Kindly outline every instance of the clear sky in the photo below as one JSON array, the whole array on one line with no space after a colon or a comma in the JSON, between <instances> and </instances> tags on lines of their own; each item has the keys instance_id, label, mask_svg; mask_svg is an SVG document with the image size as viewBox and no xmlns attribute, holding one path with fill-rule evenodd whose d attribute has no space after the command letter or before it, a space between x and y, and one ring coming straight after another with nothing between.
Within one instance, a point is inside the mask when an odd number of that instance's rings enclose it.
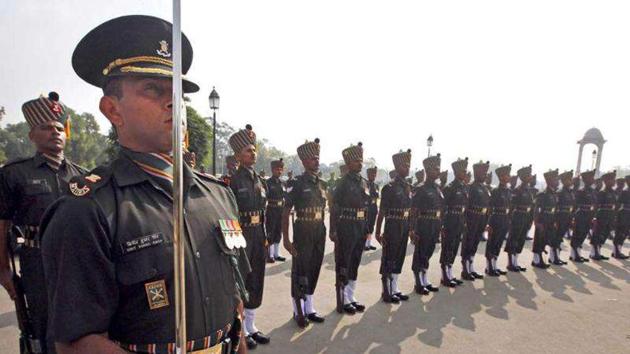
<instances>
[{"instance_id":1,"label":"clear sky","mask_svg":"<svg viewBox=\"0 0 630 354\"><path fill-rule=\"evenodd\" d=\"M323 163L341 159L340 151L351 143L363 141L366 156L374 156L381 167L391 168L391 154L410 147L414 152L413 167L418 167L426 153L426 138L432 133L435 139L433 151L441 152L446 163L460 156L522 165L532 163L538 173L552 167L575 169L579 140L587 129L597 126L608 141L604 147L602 169L630 163L630 1L531 0L527 1L327 1L203 1L183 0L183 28L196 51L189 77L201 85L201 92L191 95L193 107L205 115L210 115L207 98L213 85L222 97L219 118L238 128L250 122L259 136L266 137L272 144L290 153L307 138L321 138ZM69 63L75 44L93 27L113 17L128 14L146 14L171 19L171 1L69 1L4 0L0 2L0 47L4 56L0 68L0 105L7 106L6 124L21 120L20 104L52 89L59 91L63 102L75 109L95 114L105 131L109 125L97 108L100 91L77 78ZM590 167L592 147L586 147L583 166Z\"/></svg>"}]
</instances>

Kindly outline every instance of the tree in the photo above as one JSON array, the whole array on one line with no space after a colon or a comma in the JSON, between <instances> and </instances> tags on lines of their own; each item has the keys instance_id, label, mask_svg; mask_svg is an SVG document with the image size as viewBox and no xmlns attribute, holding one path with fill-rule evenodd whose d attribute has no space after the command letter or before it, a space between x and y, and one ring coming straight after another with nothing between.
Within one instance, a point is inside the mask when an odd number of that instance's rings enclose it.
<instances>
[{"instance_id":1,"label":"tree","mask_svg":"<svg viewBox=\"0 0 630 354\"><path fill-rule=\"evenodd\" d=\"M66 147L65 153L68 158L74 162L86 168L91 169L109 160L107 150L109 142L106 136L100 134L100 128L96 120L92 114L88 113L79 114L68 108L71 121L71 132Z\"/></svg>"},{"instance_id":2,"label":"tree","mask_svg":"<svg viewBox=\"0 0 630 354\"><path fill-rule=\"evenodd\" d=\"M0 129L0 147L4 154L4 162L13 160L18 158L32 156L35 152L35 148L28 137L30 129L29 125L25 122L22 122L14 124L8 124L4 129Z\"/></svg>"},{"instance_id":3,"label":"tree","mask_svg":"<svg viewBox=\"0 0 630 354\"><path fill-rule=\"evenodd\" d=\"M200 169L202 168L206 169L211 167L212 157L212 142L213 136L212 127L208 124L204 118L200 116L194 108L187 106L187 118L189 147L188 148L189 151L195 152L197 164Z\"/></svg>"}]
</instances>

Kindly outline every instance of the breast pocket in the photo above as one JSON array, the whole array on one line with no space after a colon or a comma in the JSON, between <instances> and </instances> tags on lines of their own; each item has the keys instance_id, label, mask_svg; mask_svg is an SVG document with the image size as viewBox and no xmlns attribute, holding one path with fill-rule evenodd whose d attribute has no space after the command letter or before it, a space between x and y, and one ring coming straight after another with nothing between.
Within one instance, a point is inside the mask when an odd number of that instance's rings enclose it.
<instances>
[{"instance_id":1,"label":"breast pocket","mask_svg":"<svg viewBox=\"0 0 630 354\"><path fill-rule=\"evenodd\" d=\"M31 196L33 196L43 194L47 194L52 192L52 190L49 184L48 184L45 180L38 183L30 183L25 186L25 194Z\"/></svg>"},{"instance_id":2,"label":"breast pocket","mask_svg":"<svg viewBox=\"0 0 630 354\"><path fill-rule=\"evenodd\" d=\"M172 244L162 244L156 246L129 253L121 257L117 265L116 273L120 283L127 286L146 281L155 278L160 278L162 279L169 278L173 271L173 248Z\"/></svg>"}]
</instances>

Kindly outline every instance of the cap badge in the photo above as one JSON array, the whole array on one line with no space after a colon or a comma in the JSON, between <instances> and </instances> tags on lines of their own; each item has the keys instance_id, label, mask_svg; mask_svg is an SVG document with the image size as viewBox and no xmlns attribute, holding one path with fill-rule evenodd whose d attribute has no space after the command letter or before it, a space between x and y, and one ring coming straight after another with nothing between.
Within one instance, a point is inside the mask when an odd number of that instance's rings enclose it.
<instances>
[{"instance_id":1,"label":"cap badge","mask_svg":"<svg viewBox=\"0 0 630 354\"><path fill-rule=\"evenodd\" d=\"M168 43L167 41L163 40L159 42L161 48L156 51L158 55L165 57L171 57L171 53L169 52Z\"/></svg>"}]
</instances>

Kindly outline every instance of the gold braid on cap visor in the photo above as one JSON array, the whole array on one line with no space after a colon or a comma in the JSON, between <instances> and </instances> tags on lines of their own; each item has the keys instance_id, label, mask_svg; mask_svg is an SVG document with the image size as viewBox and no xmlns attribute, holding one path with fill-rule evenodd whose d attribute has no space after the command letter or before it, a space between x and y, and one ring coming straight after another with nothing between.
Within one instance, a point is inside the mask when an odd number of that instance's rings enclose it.
<instances>
[{"instance_id":1,"label":"gold braid on cap visor","mask_svg":"<svg viewBox=\"0 0 630 354\"><path fill-rule=\"evenodd\" d=\"M171 67L173 66L173 61L162 58L153 56L139 56L123 59L117 59L110 63L107 67L103 69L102 73L106 76L115 68L129 64L141 62L146 62L160 64ZM125 68L121 68L121 72L145 72L150 73L173 74L167 70L159 69L147 68L143 68L130 66Z\"/></svg>"}]
</instances>

